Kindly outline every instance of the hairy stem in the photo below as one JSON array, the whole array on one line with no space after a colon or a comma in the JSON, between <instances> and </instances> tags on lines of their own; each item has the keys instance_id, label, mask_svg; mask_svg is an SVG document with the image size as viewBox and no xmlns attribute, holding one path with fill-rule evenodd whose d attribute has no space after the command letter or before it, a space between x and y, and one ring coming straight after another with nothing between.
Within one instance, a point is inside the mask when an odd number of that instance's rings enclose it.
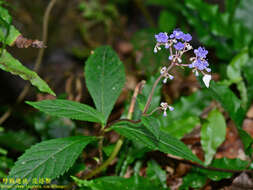
<instances>
[{"instance_id":1,"label":"hairy stem","mask_svg":"<svg viewBox=\"0 0 253 190\"><path fill-rule=\"evenodd\" d=\"M93 170L85 176L84 175L83 179L87 179L91 178L99 173L109 166L111 163L116 157L120 150L122 146L124 141L124 137L122 135L117 142L115 147L112 153L109 157L104 163ZM113 123L106 125L109 126L110 126L118 122L122 121L127 120L127 121L131 121L132 115L133 114L136 101L137 96L141 90L143 86L145 83L145 81L140 81L142 82L138 83L135 89L134 93L132 97L131 102L128 113L128 119L123 119L117 120L117 122L111 122Z\"/></svg>"},{"instance_id":2,"label":"hairy stem","mask_svg":"<svg viewBox=\"0 0 253 190\"><path fill-rule=\"evenodd\" d=\"M143 115L145 115L148 110L151 103L154 92L156 87L163 76L164 75L160 75L156 80L154 84L153 85L152 89L150 93L147 101L143 111ZM169 67L168 67L166 72L169 72L175 64L175 63L172 62Z\"/></svg>"}]
</instances>

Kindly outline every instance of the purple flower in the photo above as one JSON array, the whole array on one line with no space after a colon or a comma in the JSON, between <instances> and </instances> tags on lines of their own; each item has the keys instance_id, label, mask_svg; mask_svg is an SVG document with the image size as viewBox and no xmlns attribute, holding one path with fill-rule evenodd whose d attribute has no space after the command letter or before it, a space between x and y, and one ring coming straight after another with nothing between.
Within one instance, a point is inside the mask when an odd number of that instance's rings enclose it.
<instances>
[{"instance_id":1,"label":"purple flower","mask_svg":"<svg viewBox=\"0 0 253 190\"><path fill-rule=\"evenodd\" d=\"M155 37L158 43L167 43L168 41L168 37L167 33L163 32L165 33L161 32L159 34L155 35Z\"/></svg>"},{"instance_id":2,"label":"purple flower","mask_svg":"<svg viewBox=\"0 0 253 190\"><path fill-rule=\"evenodd\" d=\"M196 60L190 65L189 64L190 69L192 67L194 67L201 71L205 69L209 70L207 67L209 66L208 62L205 60L198 59Z\"/></svg>"},{"instance_id":3,"label":"purple flower","mask_svg":"<svg viewBox=\"0 0 253 190\"><path fill-rule=\"evenodd\" d=\"M207 49L206 51L204 47L202 48L203 47L199 47L199 48L194 50L195 55L198 57L202 58L206 58L206 56L208 53Z\"/></svg>"},{"instance_id":4,"label":"purple flower","mask_svg":"<svg viewBox=\"0 0 253 190\"><path fill-rule=\"evenodd\" d=\"M182 42L178 42L178 43L174 45L174 48L177 50L182 50L184 48L184 44Z\"/></svg>"},{"instance_id":5,"label":"purple flower","mask_svg":"<svg viewBox=\"0 0 253 190\"><path fill-rule=\"evenodd\" d=\"M192 40L192 36L189 34L183 34L182 36L182 40L186 41L187 42L191 41Z\"/></svg>"},{"instance_id":6,"label":"purple flower","mask_svg":"<svg viewBox=\"0 0 253 190\"><path fill-rule=\"evenodd\" d=\"M184 33L178 29L175 29L171 35L170 34L170 38L182 39L181 38L183 37Z\"/></svg>"}]
</instances>

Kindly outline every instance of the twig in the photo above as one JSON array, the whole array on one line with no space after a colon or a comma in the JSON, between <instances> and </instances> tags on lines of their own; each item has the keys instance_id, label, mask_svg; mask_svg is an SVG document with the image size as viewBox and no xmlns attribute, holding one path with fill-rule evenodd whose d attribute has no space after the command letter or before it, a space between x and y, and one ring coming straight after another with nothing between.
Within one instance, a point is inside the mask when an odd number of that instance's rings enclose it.
<instances>
[{"instance_id":1,"label":"twig","mask_svg":"<svg viewBox=\"0 0 253 190\"><path fill-rule=\"evenodd\" d=\"M114 149L112 153L109 157L103 164L99 166L83 177L83 179L87 179L91 178L96 175L102 171L111 164L111 163L115 158L119 152L123 144L124 138L122 135L117 142ZM128 119L120 119L110 123L111 124L106 125L107 127L112 125L118 122L123 121L127 121L136 123L137 121L130 120L134 111L134 109L136 101L137 96L140 92L142 88L145 83L146 82L142 81L140 83L139 82L135 88L134 94L133 94L128 112Z\"/></svg>"},{"instance_id":2,"label":"twig","mask_svg":"<svg viewBox=\"0 0 253 190\"><path fill-rule=\"evenodd\" d=\"M43 25L42 40L44 45L46 45L48 32L48 25L49 21L50 13L57 0L51 0L46 9L43 19ZM44 53L44 48L40 48L39 51L34 68L34 71L37 72L38 72L39 69L42 62L42 60ZM17 104L23 101L25 97L29 91L30 87L30 84L27 84L24 88L22 92L19 95L16 101ZM8 119L8 118L11 114L13 110L13 108L9 107L5 113L4 113L0 119L0 125Z\"/></svg>"}]
</instances>

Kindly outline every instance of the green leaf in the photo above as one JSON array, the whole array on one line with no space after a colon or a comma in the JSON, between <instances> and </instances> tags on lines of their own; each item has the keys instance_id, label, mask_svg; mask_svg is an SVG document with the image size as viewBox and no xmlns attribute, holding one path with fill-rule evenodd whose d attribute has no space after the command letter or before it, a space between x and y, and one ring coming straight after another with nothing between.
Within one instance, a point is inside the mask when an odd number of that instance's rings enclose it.
<instances>
[{"instance_id":1,"label":"green leaf","mask_svg":"<svg viewBox=\"0 0 253 190\"><path fill-rule=\"evenodd\" d=\"M8 177L11 178L19 178L23 179L27 178L29 183L33 177L37 179L42 178L47 178L54 179L65 173L74 163L86 145L95 140L95 137L75 136L73 137L62 138L44 141L33 146L29 149L20 157L11 170Z\"/></svg>"},{"instance_id":2,"label":"green leaf","mask_svg":"<svg viewBox=\"0 0 253 190\"><path fill-rule=\"evenodd\" d=\"M242 107L245 108L247 107L248 100L247 91L245 84L242 77L242 73L241 73L243 68L248 61L249 60L248 49L244 50L232 59L232 60L227 68L227 75L231 83L232 84L236 84L238 89L239 90L242 101Z\"/></svg>"},{"instance_id":3,"label":"green leaf","mask_svg":"<svg viewBox=\"0 0 253 190\"><path fill-rule=\"evenodd\" d=\"M45 81L40 78L36 72L32 71L24 66L10 54L5 50L1 50L2 56L0 56L0 69L11 73L15 75L18 75L25 80L28 80L41 91L55 96L55 94L50 88Z\"/></svg>"},{"instance_id":4,"label":"green leaf","mask_svg":"<svg viewBox=\"0 0 253 190\"><path fill-rule=\"evenodd\" d=\"M183 182L179 189L180 190L188 190L190 188L197 189L203 187L205 185L207 178L206 176L200 173L196 172L190 172L185 176L183 178Z\"/></svg>"},{"instance_id":5,"label":"green leaf","mask_svg":"<svg viewBox=\"0 0 253 190\"><path fill-rule=\"evenodd\" d=\"M210 96L207 92L206 94L206 89L202 89L204 90L198 91L189 96L185 97L181 97L179 101L172 105L175 108L173 112L169 112L166 117L161 116L160 114L159 118L161 125L161 130L168 132L171 135L179 139L183 137L186 134L190 132L195 127L200 124L199 117L203 111L203 109L209 105L211 100Z\"/></svg>"},{"instance_id":6,"label":"green leaf","mask_svg":"<svg viewBox=\"0 0 253 190\"><path fill-rule=\"evenodd\" d=\"M207 117L208 122L204 123L204 124L201 129L201 143L202 147L205 152L205 164L208 165L211 163L212 159L216 152L216 149L222 144L225 139L226 133L226 123L224 118L222 114L217 110L214 110L209 113L208 118Z\"/></svg>"},{"instance_id":7,"label":"green leaf","mask_svg":"<svg viewBox=\"0 0 253 190\"><path fill-rule=\"evenodd\" d=\"M9 27L8 29L4 26L0 24L0 42L2 42L8 45L12 45L15 41L20 34L21 36L21 33L12 25L7 27Z\"/></svg>"},{"instance_id":8,"label":"green leaf","mask_svg":"<svg viewBox=\"0 0 253 190\"><path fill-rule=\"evenodd\" d=\"M249 164L248 161L240 160L241 159L236 159L220 158L222 159L217 159L213 160L212 164L210 166L212 167L224 169L239 170L241 170L246 169L246 168L248 165ZM228 179L232 177L233 173L213 171L209 170L201 169L195 169L204 175L203 174L207 175L207 177L214 181L218 181L222 179L227 178Z\"/></svg>"},{"instance_id":9,"label":"green leaf","mask_svg":"<svg viewBox=\"0 0 253 190\"><path fill-rule=\"evenodd\" d=\"M213 81L211 81L211 84L209 89L208 90L208 91L212 96L214 99L221 103L222 107L227 111L232 119L236 124L239 128L240 127L242 123L245 116L245 109L244 111L241 107L241 100L237 98L233 92L225 85L221 83L217 83Z\"/></svg>"},{"instance_id":10,"label":"green leaf","mask_svg":"<svg viewBox=\"0 0 253 190\"><path fill-rule=\"evenodd\" d=\"M167 179L166 172L163 170L161 168L154 160L152 160L148 162L148 166L146 172L147 178L149 178L149 180L156 184L161 185L164 187L162 188L167 188L167 184L166 183Z\"/></svg>"},{"instance_id":11,"label":"green leaf","mask_svg":"<svg viewBox=\"0 0 253 190\"><path fill-rule=\"evenodd\" d=\"M73 176L72 175L72 179L76 182L79 187L88 187L92 189L90 190L113 190L111 189L119 190L117 189L124 190L160 190L164 189L156 185L151 182L146 178L140 177L140 176L128 178L125 178L117 176L111 176L103 177L88 181L89 180L81 180Z\"/></svg>"},{"instance_id":12,"label":"green leaf","mask_svg":"<svg viewBox=\"0 0 253 190\"><path fill-rule=\"evenodd\" d=\"M158 139L159 139L160 133L160 125L161 125L158 119L150 116L147 117L143 116L142 115L142 119L141 120L144 126Z\"/></svg>"},{"instance_id":13,"label":"green leaf","mask_svg":"<svg viewBox=\"0 0 253 190\"><path fill-rule=\"evenodd\" d=\"M158 139L148 130L142 125L140 124L133 124L129 122L121 122L116 124L111 128L114 130L124 136L134 141L137 141L152 149L153 150L158 150L162 152L174 155L185 159L194 161L195 162L201 163L201 162L184 143L166 133L161 131L159 135L159 139Z\"/></svg>"},{"instance_id":14,"label":"green leaf","mask_svg":"<svg viewBox=\"0 0 253 190\"><path fill-rule=\"evenodd\" d=\"M63 100L60 99L56 100L45 100L37 102L26 102L30 105L50 115L62 117L66 117L72 119L94 122L105 123L103 119L103 115L93 108L87 105L72 101L68 100Z\"/></svg>"},{"instance_id":15,"label":"green leaf","mask_svg":"<svg viewBox=\"0 0 253 190\"><path fill-rule=\"evenodd\" d=\"M23 152L24 151L37 141L36 138L25 131L23 130L18 130L14 131L7 131L3 133L0 133L0 144L7 148L12 149L19 152Z\"/></svg>"},{"instance_id":16,"label":"green leaf","mask_svg":"<svg viewBox=\"0 0 253 190\"><path fill-rule=\"evenodd\" d=\"M164 32L170 32L175 28L176 24L177 21L176 16L169 12L165 10L163 10L160 14L158 23L159 25L160 30Z\"/></svg>"},{"instance_id":17,"label":"green leaf","mask_svg":"<svg viewBox=\"0 0 253 190\"><path fill-rule=\"evenodd\" d=\"M113 49L108 46L102 46L104 47L97 48L94 52L88 59L86 62L85 71L85 76L87 87L92 97L96 107L98 111L100 111L104 116L104 121L106 121L117 99L120 94L123 87L125 83L125 78L124 67L122 63L117 55L113 50Z\"/></svg>"}]
</instances>

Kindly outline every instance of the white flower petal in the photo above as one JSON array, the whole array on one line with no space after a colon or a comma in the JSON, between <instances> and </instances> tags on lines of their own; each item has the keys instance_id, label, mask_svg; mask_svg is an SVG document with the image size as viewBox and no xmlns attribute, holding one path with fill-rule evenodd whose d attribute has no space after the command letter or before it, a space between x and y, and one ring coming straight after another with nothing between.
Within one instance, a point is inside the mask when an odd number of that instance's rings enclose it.
<instances>
[{"instance_id":1,"label":"white flower petal","mask_svg":"<svg viewBox=\"0 0 253 190\"><path fill-rule=\"evenodd\" d=\"M209 88L209 86L211 79L211 75L206 74L205 76L204 74L204 77L202 79L206 87Z\"/></svg>"}]
</instances>

